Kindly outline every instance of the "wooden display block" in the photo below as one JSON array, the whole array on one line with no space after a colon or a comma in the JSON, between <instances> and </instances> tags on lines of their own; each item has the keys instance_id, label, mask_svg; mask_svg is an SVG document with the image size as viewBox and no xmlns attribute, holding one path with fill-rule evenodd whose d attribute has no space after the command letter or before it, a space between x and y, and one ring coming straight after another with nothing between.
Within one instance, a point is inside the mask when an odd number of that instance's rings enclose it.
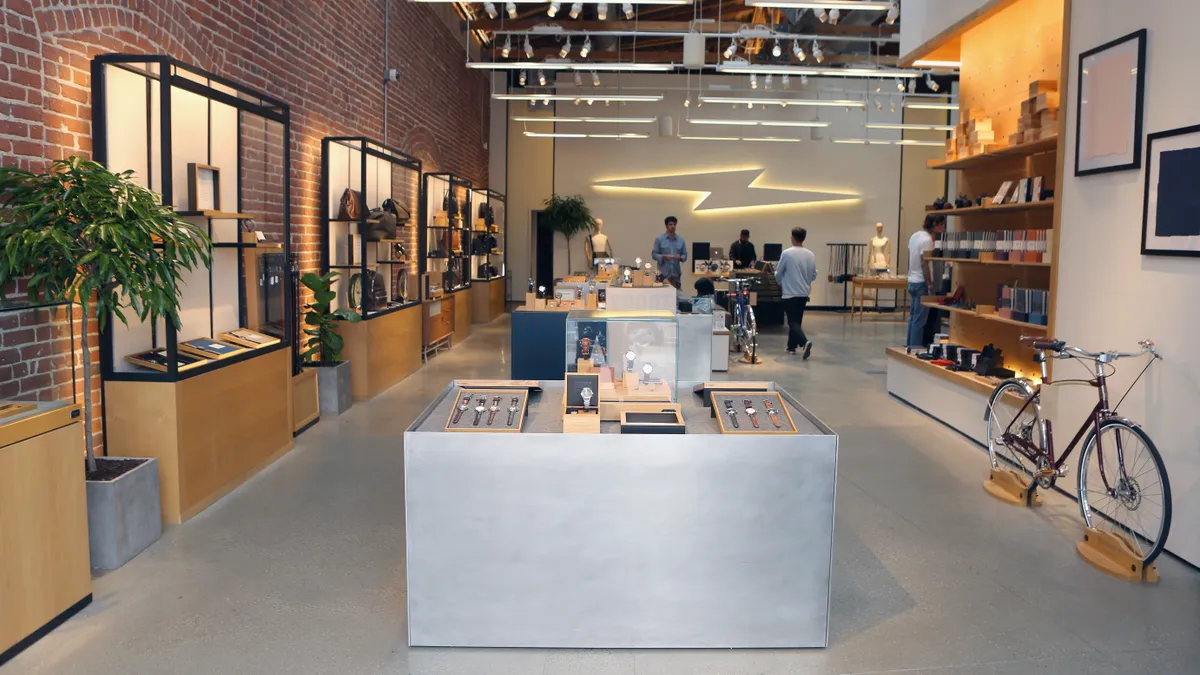
<instances>
[{"instance_id":1,"label":"wooden display block","mask_svg":"<svg viewBox=\"0 0 1200 675\"><path fill-rule=\"evenodd\" d=\"M1144 566L1140 556L1136 553L1136 549L1126 540L1112 533L1089 528L1085 528L1083 540L1077 543L1076 551L1084 560L1097 569L1110 575L1127 581L1157 583L1160 579L1156 565Z\"/></svg>"},{"instance_id":2,"label":"wooden display block","mask_svg":"<svg viewBox=\"0 0 1200 675\"><path fill-rule=\"evenodd\" d=\"M577 372L583 374L594 373L594 366L591 359L577 359Z\"/></svg>"},{"instance_id":3,"label":"wooden display block","mask_svg":"<svg viewBox=\"0 0 1200 675\"><path fill-rule=\"evenodd\" d=\"M1008 504L1020 506L1039 506L1043 503L1041 496L1034 490L1028 490L1028 482L1022 477L1007 469L992 469L989 480L984 483L984 489L995 498Z\"/></svg>"},{"instance_id":4,"label":"wooden display block","mask_svg":"<svg viewBox=\"0 0 1200 675\"><path fill-rule=\"evenodd\" d=\"M1056 126L1059 118L1059 109L1056 108L1039 111L1037 119L1039 128L1043 128Z\"/></svg>"},{"instance_id":5,"label":"wooden display block","mask_svg":"<svg viewBox=\"0 0 1200 675\"><path fill-rule=\"evenodd\" d=\"M651 270L635 270L632 275L633 287L654 287L660 285L655 282L656 274Z\"/></svg>"},{"instance_id":6,"label":"wooden display block","mask_svg":"<svg viewBox=\"0 0 1200 675\"><path fill-rule=\"evenodd\" d=\"M1038 94L1034 100L1033 108L1035 113L1051 109L1058 109L1060 106L1060 99L1059 92L1055 91L1049 91Z\"/></svg>"},{"instance_id":7,"label":"wooden display block","mask_svg":"<svg viewBox=\"0 0 1200 675\"><path fill-rule=\"evenodd\" d=\"M1048 92L1058 92L1059 86L1057 80L1035 80L1030 82L1029 89L1029 97L1033 98Z\"/></svg>"}]
</instances>

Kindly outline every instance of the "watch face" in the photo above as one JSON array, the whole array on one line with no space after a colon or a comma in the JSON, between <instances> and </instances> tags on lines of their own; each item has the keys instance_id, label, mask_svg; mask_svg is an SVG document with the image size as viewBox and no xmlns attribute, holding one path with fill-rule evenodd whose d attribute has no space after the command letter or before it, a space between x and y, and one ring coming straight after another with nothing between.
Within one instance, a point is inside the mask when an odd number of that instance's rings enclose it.
<instances>
[{"instance_id":1,"label":"watch face","mask_svg":"<svg viewBox=\"0 0 1200 675\"><path fill-rule=\"evenodd\" d=\"M643 365L642 369L645 374L648 375L653 371L653 366L648 363Z\"/></svg>"},{"instance_id":2,"label":"watch face","mask_svg":"<svg viewBox=\"0 0 1200 675\"><path fill-rule=\"evenodd\" d=\"M746 408L745 410L747 414L752 415L756 414L757 411L753 408Z\"/></svg>"}]
</instances>

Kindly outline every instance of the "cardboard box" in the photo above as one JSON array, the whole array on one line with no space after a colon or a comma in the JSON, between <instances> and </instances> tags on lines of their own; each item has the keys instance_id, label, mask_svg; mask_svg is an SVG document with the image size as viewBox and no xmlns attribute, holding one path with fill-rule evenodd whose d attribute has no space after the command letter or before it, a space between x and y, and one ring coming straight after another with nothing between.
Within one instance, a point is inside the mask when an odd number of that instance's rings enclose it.
<instances>
[{"instance_id":1,"label":"cardboard box","mask_svg":"<svg viewBox=\"0 0 1200 675\"><path fill-rule=\"evenodd\" d=\"M1058 92L1059 86L1057 80L1036 80L1030 82L1029 89L1029 97L1034 98L1046 92Z\"/></svg>"}]
</instances>

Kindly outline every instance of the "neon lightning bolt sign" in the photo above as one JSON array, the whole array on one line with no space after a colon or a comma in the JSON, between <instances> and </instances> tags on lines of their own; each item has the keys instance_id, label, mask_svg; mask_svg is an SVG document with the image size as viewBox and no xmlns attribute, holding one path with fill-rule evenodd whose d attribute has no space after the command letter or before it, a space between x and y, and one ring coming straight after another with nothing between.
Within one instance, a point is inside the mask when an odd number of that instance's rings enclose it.
<instances>
[{"instance_id":1,"label":"neon lightning bolt sign","mask_svg":"<svg viewBox=\"0 0 1200 675\"><path fill-rule=\"evenodd\" d=\"M696 213L732 209L799 206L855 201L859 200L859 196L854 194L807 190L794 188L761 187L757 185L766 170L761 168L711 172L597 181L594 186L598 188L630 190L655 190L698 193L702 195L692 208Z\"/></svg>"}]
</instances>

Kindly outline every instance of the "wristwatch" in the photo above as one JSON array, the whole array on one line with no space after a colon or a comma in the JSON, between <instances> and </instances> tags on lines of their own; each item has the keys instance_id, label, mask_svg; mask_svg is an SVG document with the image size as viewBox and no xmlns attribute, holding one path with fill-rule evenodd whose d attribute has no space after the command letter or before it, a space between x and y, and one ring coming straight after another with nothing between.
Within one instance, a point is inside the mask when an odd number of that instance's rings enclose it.
<instances>
[{"instance_id":1,"label":"wristwatch","mask_svg":"<svg viewBox=\"0 0 1200 675\"><path fill-rule=\"evenodd\" d=\"M734 428L740 428L740 426L737 417L737 413L733 405L732 400L725 398L724 402L727 414L730 416L730 419Z\"/></svg>"},{"instance_id":2,"label":"wristwatch","mask_svg":"<svg viewBox=\"0 0 1200 675\"><path fill-rule=\"evenodd\" d=\"M487 427L492 425L496 414L499 409L499 404L501 400L501 396L495 396L492 401L492 405L488 409Z\"/></svg>"},{"instance_id":3,"label":"wristwatch","mask_svg":"<svg viewBox=\"0 0 1200 675\"><path fill-rule=\"evenodd\" d=\"M628 350L624 355L625 359L625 371L632 371L634 367L634 363L636 358L636 354L632 350Z\"/></svg>"},{"instance_id":4,"label":"wristwatch","mask_svg":"<svg viewBox=\"0 0 1200 675\"><path fill-rule=\"evenodd\" d=\"M473 426L478 426L482 418L482 414L487 410L486 403L487 405L487 400L486 396L480 396L478 400L478 405L474 408L475 412L475 417L473 422Z\"/></svg>"},{"instance_id":5,"label":"wristwatch","mask_svg":"<svg viewBox=\"0 0 1200 675\"><path fill-rule=\"evenodd\" d=\"M579 343L580 347L580 354L582 358L590 358L591 352L591 340L586 337L580 339Z\"/></svg>"},{"instance_id":6,"label":"wristwatch","mask_svg":"<svg viewBox=\"0 0 1200 675\"><path fill-rule=\"evenodd\" d=\"M653 366L649 363L647 363L642 366L643 376L643 384L650 384L650 375L653 370Z\"/></svg>"},{"instance_id":7,"label":"wristwatch","mask_svg":"<svg viewBox=\"0 0 1200 675\"><path fill-rule=\"evenodd\" d=\"M743 399L744 409L754 428L759 428L759 423L757 417L757 411L752 406L752 401L749 399Z\"/></svg>"},{"instance_id":8,"label":"wristwatch","mask_svg":"<svg viewBox=\"0 0 1200 675\"><path fill-rule=\"evenodd\" d=\"M452 419L452 424L458 424L462 415L468 408L472 397L469 394L464 396L461 402L457 407Z\"/></svg>"},{"instance_id":9,"label":"wristwatch","mask_svg":"<svg viewBox=\"0 0 1200 675\"><path fill-rule=\"evenodd\" d=\"M779 419L778 412L769 400L764 400L764 408L776 428L780 428L781 424Z\"/></svg>"},{"instance_id":10,"label":"wristwatch","mask_svg":"<svg viewBox=\"0 0 1200 675\"><path fill-rule=\"evenodd\" d=\"M517 412L519 412L519 397L512 397L508 411L507 426L511 427L514 422L514 418Z\"/></svg>"},{"instance_id":11,"label":"wristwatch","mask_svg":"<svg viewBox=\"0 0 1200 675\"><path fill-rule=\"evenodd\" d=\"M581 397L583 401L584 407L585 409L590 407L591 403L594 393L589 387L585 386L580 392Z\"/></svg>"}]
</instances>

